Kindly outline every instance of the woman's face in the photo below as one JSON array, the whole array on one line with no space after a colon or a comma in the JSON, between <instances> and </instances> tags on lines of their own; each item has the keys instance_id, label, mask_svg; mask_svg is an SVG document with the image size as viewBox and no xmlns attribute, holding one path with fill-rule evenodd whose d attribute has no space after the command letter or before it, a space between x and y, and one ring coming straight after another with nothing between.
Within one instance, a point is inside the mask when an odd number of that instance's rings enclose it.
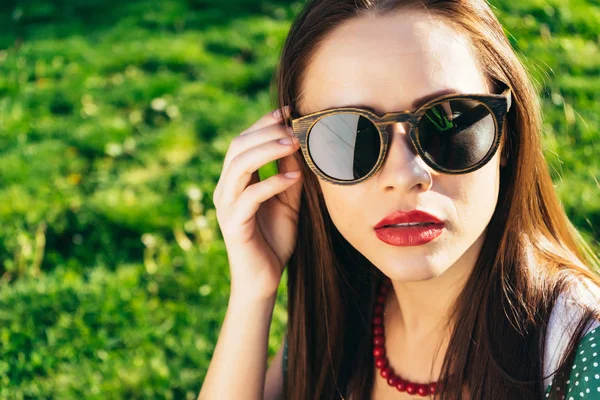
<instances>
[{"instance_id":1,"label":"woman's face","mask_svg":"<svg viewBox=\"0 0 600 400\"><path fill-rule=\"evenodd\" d=\"M464 175L451 175L436 172L424 163L412 146L405 125L398 123L389 126L390 146L382 168L368 180L352 186L335 185L319 179L320 187L332 220L344 238L392 280L411 281L427 280L442 274L455 264L454 270L469 269L474 264L484 239L485 231L496 206L499 186L500 148L485 167ZM491 92L466 39L442 20L419 11L402 11L384 17L371 15L354 18L338 27L317 50L307 69L302 86L303 99L298 108L302 115L329 108L347 106L367 106L379 114L415 109L411 104L416 100L442 90L451 89L462 93L483 94ZM444 222L443 233L430 242L416 246L400 247L385 243L376 236L374 227L384 217L396 210L409 211L415 209L424 210Z\"/></svg>"}]
</instances>

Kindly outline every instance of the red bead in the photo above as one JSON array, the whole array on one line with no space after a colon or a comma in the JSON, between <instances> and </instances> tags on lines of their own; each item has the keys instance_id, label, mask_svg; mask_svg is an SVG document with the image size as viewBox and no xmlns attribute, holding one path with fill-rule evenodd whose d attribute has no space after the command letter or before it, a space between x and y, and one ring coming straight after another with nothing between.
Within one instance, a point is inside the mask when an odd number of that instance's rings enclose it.
<instances>
[{"instance_id":1,"label":"red bead","mask_svg":"<svg viewBox=\"0 0 600 400\"><path fill-rule=\"evenodd\" d=\"M396 386L400 380L401 379L394 375L389 377L388 377L387 381L389 386L395 387L397 387Z\"/></svg>"},{"instance_id":2,"label":"red bead","mask_svg":"<svg viewBox=\"0 0 600 400\"><path fill-rule=\"evenodd\" d=\"M385 338L383 336L379 335L373 337L373 345L377 347L381 347L383 346L385 342Z\"/></svg>"},{"instance_id":3,"label":"red bead","mask_svg":"<svg viewBox=\"0 0 600 400\"><path fill-rule=\"evenodd\" d=\"M390 367L386 367L381 369L380 374L382 377L387 379L388 377L392 376L393 372L393 371Z\"/></svg>"},{"instance_id":4,"label":"red bead","mask_svg":"<svg viewBox=\"0 0 600 400\"><path fill-rule=\"evenodd\" d=\"M417 392L420 396L425 396L429 395L429 386L425 384L420 384L422 385L418 385Z\"/></svg>"},{"instance_id":5,"label":"red bead","mask_svg":"<svg viewBox=\"0 0 600 400\"><path fill-rule=\"evenodd\" d=\"M384 330L382 326L378 325L373 327L373 334L376 335L384 336Z\"/></svg>"},{"instance_id":6,"label":"red bead","mask_svg":"<svg viewBox=\"0 0 600 400\"><path fill-rule=\"evenodd\" d=\"M388 385L394 387L400 392L405 392L411 395L417 394L422 397L437 393L437 382L432 382L428 384L418 384L406 381L397 376L389 365L389 362L386 356L385 345L385 336L383 322L383 310L387 294L391 287L391 282L387 279L379 288L379 293L376 298L376 303L374 308L373 327L373 352L376 368L380 369L380 375L387 381Z\"/></svg>"},{"instance_id":7,"label":"red bead","mask_svg":"<svg viewBox=\"0 0 600 400\"><path fill-rule=\"evenodd\" d=\"M435 382L431 383L430 382L429 389L429 390L431 394L435 394L436 392L437 387L437 383Z\"/></svg>"},{"instance_id":8,"label":"red bead","mask_svg":"<svg viewBox=\"0 0 600 400\"><path fill-rule=\"evenodd\" d=\"M380 357L375 360L375 366L380 369L387 366L388 364L387 358L383 357Z\"/></svg>"},{"instance_id":9,"label":"red bead","mask_svg":"<svg viewBox=\"0 0 600 400\"><path fill-rule=\"evenodd\" d=\"M406 390L406 386L407 382L406 382L401 379L400 379L396 386L396 389L401 392L405 392Z\"/></svg>"},{"instance_id":10,"label":"red bead","mask_svg":"<svg viewBox=\"0 0 600 400\"><path fill-rule=\"evenodd\" d=\"M380 346L376 347L374 347L373 352L373 356L376 357L376 358L385 356L385 348Z\"/></svg>"}]
</instances>

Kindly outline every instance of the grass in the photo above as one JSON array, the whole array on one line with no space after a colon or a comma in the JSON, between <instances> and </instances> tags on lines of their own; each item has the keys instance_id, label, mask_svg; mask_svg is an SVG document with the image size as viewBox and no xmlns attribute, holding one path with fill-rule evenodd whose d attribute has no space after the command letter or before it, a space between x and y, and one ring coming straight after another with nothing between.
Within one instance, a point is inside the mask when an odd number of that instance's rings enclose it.
<instances>
[{"instance_id":1,"label":"grass","mask_svg":"<svg viewBox=\"0 0 600 400\"><path fill-rule=\"evenodd\" d=\"M300 9L302 2L187 0L10 1L0 4L0 60L0 270L0 398L143 398L194 399L206 372L228 301L229 281L226 253L216 221L211 195L220 174L221 163L231 138L271 109L269 88L277 57L293 15ZM501 0L493 2L496 12L535 81L544 106L544 149L557 189L570 218L599 254L600 198L599 172L600 136L600 7L591 1ZM286 288L281 284L269 340L269 356L279 347L287 320L285 308Z\"/></svg>"}]
</instances>

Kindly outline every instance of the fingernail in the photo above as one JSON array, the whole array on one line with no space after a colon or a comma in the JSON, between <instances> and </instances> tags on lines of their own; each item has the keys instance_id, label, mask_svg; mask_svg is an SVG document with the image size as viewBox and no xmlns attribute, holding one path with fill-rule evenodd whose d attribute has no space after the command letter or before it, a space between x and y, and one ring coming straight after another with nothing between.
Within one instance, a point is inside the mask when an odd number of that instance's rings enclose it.
<instances>
[{"instance_id":1,"label":"fingernail","mask_svg":"<svg viewBox=\"0 0 600 400\"><path fill-rule=\"evenodd\" d=\"M288 178L292 179L298 177L300 173L299 171L291 171L293 172L288 172L283 175L287 178Z\"/></svg>"},{"instance_id":2,"label":"fingernail","mask_svg":"<svg viewBox=\"0 0 600 400\"><path fill-rule=\"evenodd\" d=\"M282 114L281 109L278 109L274 111L273 110L272 114L274 118L277 122L281 122L282 120Z\"/></svg>"},{"instance_id":3,"label":"fingernail","mask_svg":"<svg viewBox=\"0 0 600 400\"><path fill-rule=\"evenodd\" d=\"M283 122L283 109L279 108L277 110L273 111L273 118L279 123ZM287 107L283 107L284 109Z\"/></svg>"},{"instance_id":4,"label":"fingernail","mask_svg":"<svg viewBox=\"0 0 600 400\"><path fill-rule=\"evenodd\" d=\"M279 143L287 145L289 145L293 143L293 138L291 137L287 137L279 140Z\"/></svg>"},{"instance_id":5,"label":"fingernail","mask_svg":"<svg viewBox=\"0 0 600 400\"><path fill-rule=\"evenodd\" d=\"M287 105L276 110L272 113L277 122L281 123L283 120L283 112L289 113L291 106Z\"/></svg>"}]
</instances>

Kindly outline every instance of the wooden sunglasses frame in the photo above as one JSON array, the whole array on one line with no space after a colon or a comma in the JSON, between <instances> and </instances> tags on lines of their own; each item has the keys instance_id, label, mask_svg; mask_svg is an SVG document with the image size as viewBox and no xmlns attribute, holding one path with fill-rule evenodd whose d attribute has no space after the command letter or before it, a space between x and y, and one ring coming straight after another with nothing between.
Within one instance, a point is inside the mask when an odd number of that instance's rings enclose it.
<instances>
[{"instance_id":1,"label":"wooden sunglasses frame","mask_svg":"<svg viewBox=\"0 0 600 400\"><path fill-rule=\"evenodd\" d=\"M386 128L389 124L398 123L409 123L409 136L419 155L428 166L439 172L449 174L463 174L472 172L484 166L493 156L497 150L501 141L501 136L503 131L504 119L511 105L511 89L504 83L500 81L502 94L447 94L428 101L413 112L407 110L399 112L387 113L381 116L369 110L351 107L331 108L306 115L291 120L291 126L294 134L299 140L302 153L310 169L318 176L329 183L343 185L352 185L365 181L375 174L381 167L387 153L389 142L389 133ZM445 101L452 100L466 100L477 101L489 110L494 119L495 125L494 142L487 154L477 163L464 169L456 170L445 168L437 164L427 156L420 143L417 130L420 120L431 107ZM329 176L319 169L313 161L308 148L308 137L312 128L321 118L338 113L358 114L368 119L376 126L379 133L381 146L379 155L375 165L365 176L354 180L342 180Z\"/></svg>"}]
</instances>

